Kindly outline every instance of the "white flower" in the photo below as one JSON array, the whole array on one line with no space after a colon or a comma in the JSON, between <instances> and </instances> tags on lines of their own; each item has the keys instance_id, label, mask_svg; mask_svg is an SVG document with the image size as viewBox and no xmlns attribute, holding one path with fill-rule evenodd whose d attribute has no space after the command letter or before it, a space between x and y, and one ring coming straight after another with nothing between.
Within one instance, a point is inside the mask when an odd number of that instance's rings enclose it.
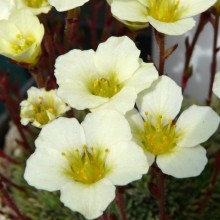
<instances>
[{"instance_id":1,"label":"white flower","mask_svg":"<svg viewBox=\"0 0 220 220\"><path fill-rule=\"evenodd\" d=\"M129 121L135 141L143 148L150 164L152 164L155 160L162 172L178 178L182 178L200 175L207 162L206 151L200 144L208 139L216 130L219 124L219 117L210 107L204 106L202 107L194 105L183 112L176 121L175 119L180 110L183 97L182 96L181 89L176 83L166 76L161 76L159 80L152 85L152 87L142 92L137 99L137 105L140 115L135 109L127 113L127 118Z\"/></svg>"},{"instance_id":2,"label":"white flower","mask_svg":"<svg viewBox=\"0 0 220 220\"><path fill-rule=\"evenodd\" d=\"M34 14L37 15L43 13L48 13L52 6L49 4L47 0L14 0L16 9L25 8L29 10Z\"/></svg>"},{"instance_id":3,"label":"white flower","mask_svg":"<svg viewBox=\"0 0 220 220\"><path fill-rule=\"evenodd\" d=\"M90 0L62 0L64 1L60 0L48 0L49 3L56 8L56 10L60 12L70 10L83 5Z\"/></svg>"},{"instance_id":4,"label":"white flower","mask_svg":"<svg viewBox=\"0 0 220 220\"><path fill-rule=\"evenodd\" d=\"M152 63L145 63L139 58L140 52L132 41L127 37L111 37L105 42L99 45L96 52L92 50L80 51L82 50L73 50L57 58L55 66L55 75L59 86L58 91L58 95L67 103L72 107L80 110L87 109L94 111L99 109L110 108L124 113L130 110L134 107L135 101L138 93L144 89L149 87L154 80L158 78L158 74Z\"/></svg>"},{"instance_id":5,"label":"white flower","mask_svg":"<svg viewBox=\"0 0 220 220\"><path fill-rule=\"evenodd\" d=\"M217 72L215 75L213 86L213 92L219 99L220 97L220 72Z\"/></svg>"},{"instance_id":6,"label":"white flower","mask_svg":"<svg viewBox=\"0 0 220 220\"><path fill-rule=\"evenodd\" d=\"M42 127L63 114L70 109L56 94L56 90L45 91L45 89L40 89L33 87L31 87L27 92L28 96L27 100L24 100L20 103L21 109L20 115L21 119L21 124L26 125L30 122L31 122L33 126L41 128Z\"/></svg>"},{"instance_id":7,"label":"white flower","mask_svg":"<svg viewBox=\"0 0 220 220\"><path fill-rule=\"evenodd\" d=\"M24 176L28 183L36 188L51 191L61 190L61 201L68 207L74 211L79 212L89 219L93 219L99 217L109 204L115 198L115 185L126 185L132 181L140 179L148 170L148 165L144 153L140 147L131 141L132 137L129 125L127 121L122 115L115 111L109 110L102 110L87 115L84 121L80 125L76 119L60 118L52 122L44 127L36 141L36 150L27 161L27 164Z\"/></svg>"},{"instance_id":8,"label":"white flower","mask_svg":"<svg viewBox=\"0 0 220 220\"><path fill-rule=\"evenodd\" d=\"M0 54L10 58L15 61L20 62L32 64L36 64L39 58L41 51L41 42L44 35L44 29L43 25L39 22L38 18L27 10L22 9L14 11L9 17L8 20L0 20Z\"/></svg>"},{"instance_id":9,"label":"white flower","mask_svg":"<svg viewBox=\"0 0 220 220\"><path fill-rule=\"evenodd\" d=\"M0 7L1 11L0 16L0 20L5 19L7 19L13 10L15 5L14 6L14 1L12 0L0 0Z\"/></svg>"},{"instance_id":10,"label":"white flower","mask_svg":"<svg viewBox=\"0 0 220 220\"><path fill-rule=\"evenodd\" d=\"M112 0L111 5L111 10L113 15L117 18L124 21L129 22L137 23L138 21L141 25L149 23L159 32L170 35L179 35L183 34L192 28L195 24L195 20L191 17L201 13L206 10L214 4L217 0L131 0L127 1L123 0Z\"/></svg>"}]
</instances>

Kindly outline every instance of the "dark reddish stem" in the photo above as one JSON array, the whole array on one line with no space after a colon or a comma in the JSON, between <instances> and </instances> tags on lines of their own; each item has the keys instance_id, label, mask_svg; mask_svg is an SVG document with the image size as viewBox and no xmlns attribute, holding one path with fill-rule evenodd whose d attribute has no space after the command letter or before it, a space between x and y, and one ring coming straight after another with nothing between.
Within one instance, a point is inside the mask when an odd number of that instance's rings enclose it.
<instances>
[{"instance_id":1,"label":"dark reddish stem","mask_svg":"<svg viewBox=\"0 0 220 220\"><path fill-rule=\"evenodd\" d=\"M218 45L217 46L218 36L218 31L219 27L218 29L219 23L219 15L217 15L215 16L214 25L214 33L213 46L212 57L212 61L210 71L210 81L208 97L207 101L207 105L209 105L211 104L212 96L212 91L214 79L216 71L217 61Z\"/></svg>"},{"instance_id":2,"label":"dark reddish stem","mask_svg":"<svg viewBox=\"0 0 220 220\"><path fill-rule=\"evenodd\" d=\"M24 187L18 185L11 181L11 180L0 174L0 180L7 185L11 186L21 191L25 192L25 191Z\"/></svg>"},{"instance_id":3,"label":"dark reddish stem","mask_svg":"<svg viewBox=\"0 0 220 220\"><path fill-rule=\"evenodd\" d=\"M165 203L165 176L161 171L160 169L160 172L158 174L158 184L160 191L159 205L160 213L160 220L165 220L166 218Z\"/></svg>"},{"instance_id":4,"label":"dark reddish stem","mask_svg":"<svg viewBox=\"0 0 220 220\"><path fill-rule=\"evenodd\" d=\"M2 195L3 201L3 202L15 212L17 216L17 220L27 220L27 218L22 215L19 210L15 203L13 201L9 194L2 183L1 181L0 184L0 191Z\"/></svg>"},{"instance_id":5,"label":"dark reddish stem","mask_svg":"<svg viewBox=\"0 0 220 220\"><path fill-rule=\"evenodd\" d=\"M98 25L97 27L98 21L98 17L100 10L102 7L104 2L102 1L92 1L91 4L91 17L88 17L87 19L87 23L90 30L91 38L91 45L93 49L96 49L98 41Z\"/></svg>"},{"instance_id":6,"label":"dark reddish stem","mask_svg":"<svg viewBox=\"0 0 220 220\"><path fill-rule=\"evenodd\" d=\"M10 91L9 83L7 78L5 75L4 81L1 85L1 92L4 97L4 103L9 113L11 119L14 123L15 124L22 139L23 147L30 152L32 152L32 150L28 142L23 129L22 124L21 126L20 121L19 114L20 116L19 107L19 100L13 100L15 99L11 96Z\"/></svg>"},{"instance_id":7,"label":"dark reddish stem","mask_svg":"<svg viewBox=\"0 0 220 220\"><path fill-rule=\"evenodd\" d=\"M11 163L17 164L20 162L18 162L7 155L2 151L0 151L0 158L2 158Z\"/></svg>"},{"instance_id":8,"label":"dark reddish stem","mask_svg":"<svg viewBox=\"0 0 220 220\"><path fill-rule=\"evenodd\" d=\"M45 86L45 81L43 76L43 72L41 69L40 71L38 67L31 67L29 68L28 69L29 73L31 74L35 81L39 89L40 88L44 88Z\"/></svg>"},{"instance_id":9,"label":"dark reddish stem","mask_svg":"<svg viewBox=\"0 0 220 220\"><path fill-rule=\"evenodd\" d=\"M76 42L74 42L75 37L74 37L77 32L77 30L79 26L79 20L80 12L80 8L74 8L76 9L69 10L67 13L67 14L65 22L64 40L64 42L66 51L70 50L72 45Z\"/></svg>"},{"instance_id":10,"label":"dark reddish stem","mask_svg":"<svg viewBox=\"0 0 220 220\"><path fill-rule=\"evenodd\" d=\"M127 220L125 209L124 204L124 189L122 188L118 188L117 190L117 194L115 200L116 203L118 207L121 217L122 220Z\"/></svg>"},{"instance_id":11,"label":"dark reddish stem","mask_svg":"<svg viewBox=\"0 0 220 220\"><path fill-rule=\"evenodd\" d=\"M186 48L185 55L185 61L184 68L182 76L182 83L181 81L182 86L182 90L184 91L186 87L188 81L192 74L192 70L190 67L190 63L193 53L194 49L199 37L202 32L204 27L207 23L208 22L210 17L210 13L209 12L205 12L201 14L197 28L192 41L190 45L189 42L189 38L186 38L185 44Z\"/></svg>"},{"instance_id":12,"label":"dark reddish stem","mask_svg":"<svg viewBox=\"0 0 220 220\"><path fill-rule=\"evenodd\" d=\"M159 207L159 212L160 220L165 220L167 219L166 214L166 203L165 186L165 174L163 174L161 170L158 168L156 164L153 164L151 168L151 180L148 186L151 193L157 200Z\"/></svg>"},{"instance_id":13,"label":"dark reddish stem","mask_svg":"<svg viewBox=\"0 0 220 220\"><path fill-rule=\"evenodd\" d=\"M159 60L159 67L158 72L159 70L159 75L163 75L164 74L165 60L165 35L163 33L157 32L155 29L155 36L157 44L159 48L160 53Z\"/></svg>"}]
</instances>

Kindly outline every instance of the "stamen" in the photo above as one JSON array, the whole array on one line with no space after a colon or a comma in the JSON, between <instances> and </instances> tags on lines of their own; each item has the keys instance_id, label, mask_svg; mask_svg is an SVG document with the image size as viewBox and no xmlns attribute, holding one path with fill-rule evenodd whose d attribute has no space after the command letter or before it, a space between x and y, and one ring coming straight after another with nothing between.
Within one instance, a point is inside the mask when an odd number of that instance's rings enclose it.
<instances>
[{"instance_id":1,"label":"stamen","mask_svg":"<svg viewBox=\"0 0 220 220\"><path fill-rule=\"evenodd\" d=\"M39 8L47 4L49 2L46 0L25 0L24 2L28 7L35 8Z\"/></svg>"},{"instance_id":2,"label":"stamen","mask_svg":"<svg viewBox=\"0 0 220 220\"><path fill-rule=\"evenodd\" d=\"M108 155L109 149L105 148L105 149L96 148L90 147L92 148L88 148L85 144L83 147L82 145L82 153L80 153L78 149L76 149L72 152L67 154L66 158L69 164L69 169L65 169L65 173L69 176L75 181L80 182L86 184L90 184L98 181L104 177L109 170L110 168L106 166L105 162Z\"/></svg>"},{"instance_id":3,"label":"stamen","mask_svg":"<svg viewBox=\"0 0 220 220\"><path fill-rule=\"evenodd\" d=\"M142 145L144 150L150 152L155 155L158 155L171 152L176 145L177 141L181 134L176 132L176 126L171 118L166 124L165 122L162 115L158 115L154 121L157 122L153 124L151 119L153 118L147 113L145 113L146 117L146 121L144 123L144 131L140 134L142 141Z\"/></svg>"},{"instance_id":4,"label":"stamen","mask_svg":"<svg viewBox=\"0 0 220 220\"><path fill-rule=\"evenodd\" d=\"M180 8L180 0L149 0L148 11L149 15L156 19L157 20L164 22L174 22L180 19L182 15L187 10L187 6L181 6Z\"/></svg>"},{"instance_id":5,"label":"stamen","mask_svg":"<svg viewBox=\"0 0 220 220\"><path fill-rule=\"evenodd\" d=\"M12 44L11 42L11 47L17 55L18 54L19 54L30 47L35 41L34 37L32 36L23 37L21 34L17 34L16 37L17 38Z\"/></svg>"},{"instance_id":6,"label":"stamen","mask_svg":"<svg viewBox=\"0 0 220 220\"><path fill-rule=\"evenodd\" d=\"M121 90L122 86L123 85L120 85L117 78L113 75L108 78L99 78L93 81L90 87L90 90L93 95L109 98L110 98L116 94Z\"/></svg>"}]
</instances>

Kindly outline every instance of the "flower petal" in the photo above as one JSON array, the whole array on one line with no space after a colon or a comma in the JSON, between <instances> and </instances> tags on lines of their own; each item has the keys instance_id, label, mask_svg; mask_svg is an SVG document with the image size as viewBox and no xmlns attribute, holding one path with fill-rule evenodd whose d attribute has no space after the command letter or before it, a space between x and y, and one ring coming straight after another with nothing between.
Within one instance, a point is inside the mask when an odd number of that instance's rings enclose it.
<instances>
[{"instance_id":1,"label":"flower petal","mask_svg":"<svg viewBox=\"0 0 220 220\"><path fill-rule=\"evenodd\" d=\"M147 7L135 0L117 1L114 0L111 4L111 10L112 14L121 20L124 20L134 22L147 22Z\"/></svg>"},{"instance_id":2,"label":"flower petal","mask_svg":"<svg viewBox=\"0 0 220 220\"><path fill-rule=\"evenodd\" d=\"M144 129L144 121L143 119L137 110L135 108L133 109L128 112L127 112L125 116L128 121L131 128L132 133L135 134L140 132L138 131L143 131Z\"/></svg>"},{"instance_id":3,"label":"flower petal","mask_svg":"<svg viewBox=\"0 0 220 220\"><path fill-rule=\"evenodd\" d=\"M29 185L36 187L36 188L50 191L54 191L58 190L65 184L69 181L65 175L64 174L62 168L66 166L67 166L67 162L64 158L59 152L54 149L42 148L37 148L35 152L30 156L26 163L26 166L24 176L25 180L27 181Z\"/></svg>"},{"instance_id":4,"label":"flower petal","mask_svg":"<svg viewBox=\"0 0 220 220\"><path fill-rule=\"evenodd\" d=\"M219 116L209 107L207 106L199 106L193 105L182 113L179 118L176 124L176 131L182 133L182 138L178 141L177 145L183 147L192 147L201 143L205 141L215 132L218 127L220 120Z\"/></svg>"},{"instance_id":5,"label":"flower petal","mask_svg":"<svg viewBox=\"0 0 220 220\"><path fill-rule=\"evenodd\" d=\"M93 184L88 185L75 182L72 182L66 185L62 188L61 189L61 200L64 204L64 205L68 207L74 211L80 212L85 218L90 219L94 219L102 215L103 212L114 198L115 196L115 189L114 185L107 180L103 179Z\"/></svg>"},{"instance_id":6,"label":"flower petal","mask_svg":"<svg viewBox=\"0 0 220 220\"><path fill-rule=\"evenodd\" d=\"M169 120L170 119L174 119L180 110L182 102L183 97L182 94L181 89L173 80L166 76L162 76L155 82L153 84L150 88L145 90L139 94L136 102L140 113L142 117L146 119L146 117L145 113L148 112L149 115L162 115L165 119Z\"/></svg>"},{"instance_id":7,"label":"flower petal","mask_svg":"<svg viewBox=\"0 0 220 220\"><path fill-rule=\"evenodd\" d=\"M219 99L220 97L220 72L219 72L215 74L215 77L213 85L213 92Z\"/></svg>"},{"instance_id":8,"label":"flower petal","mask_svg":"<svg viewBox=\"0 0 220 220\"><path fill-rule=\"evenodd\" d=\"M184 13L182 17L184 18L194 16L201 13L205 11L210 7L217 1L215 0L188 0L187 2L181 1L184 3L182 4L187 4L187 6L188 10Z\"/></svg>"},{"instance_id":9,"label":"flower petal","mask_svg":"<svg viewBox=\"0 0 220 220\"><path fill-rule=\"evenodd\" d=\"M102 109L112 109L122 113L123 114L130 110L134 107L136 98L137 98L137 93L135 89L136 88L128 87L124 87L115 95L108 100L110 101L103 103L105 104L100 105L95 108L90 108L90 111L96 111Z\"/></svg>"},{"instance_id":10,"label":"flower petal","mask_svg":"<svg viewBox=\"0 0 220 220\"><path fill-rule=\"evenodd\" d=\"M76 82L71 81L67 81L59 84L60 86L58 89L57 93L60 98L70 106L78 110L83 110L88 109L97 108L101 106L109 101L109 98L106 98L99 96L92 95L90 91L86 88L85 89L85 85L80 83L81 82L74 81Z\"/></svg>"},{"instance_id":11,"label":"flower petal","mask_svg":"<svg viewBox=\"0 0 220 220\"><path fill-rule=\"evenodd\" d=\"M144 129L144 122L141 116L137 110L136 109L132 109L134 110L129 111L125 116L129 123L133 137L133 141L139 145L140 147L144 148L144 147L142 143L142 137L140 135L141 131L145 130ZM152 165L155 159L155 156L149 152L145 152L149 166Z\"/></svg>"},{"instance_id":12,"label":"flower petal","mask_svg":"<svg viewBox=\"0 0 220 220\"><path fill-rule=\"evenodd\" d=\"M101 77L107 77L111 74L110 73L116 75L120 83L121 83L130 78L134 73L140 65L139 62L139 58L140 52L137 48L133 41L129 38L125 36L121 37L113 37L109 38L106 42L99 44L95 56L95 64Z\"/></svg>"},{"instance_id":13,"label":"flower petal","mask_svg":"<svg viewBox=\"0 0 220 220\"><path fill-rule=\"evenodd\" d=\"M10 15L9 20L12 23L16 25L22 35L25 36L30 35L34 37L36 42L40 43L44 35L44 27L40 22L37 16L33 15L28 9L20 9L18 10L17 10L13 13ZM34 27L36 28L33 28Z\"/></svg>"},{"instance_id":14,"label":"flower petal","mask_svg":"<svg viewBox=\"0 0 220 220\"><path fill-rule=\"evenodd\" d=\"M75 148L81 147L86 144L83 129L77 120L73 118L72 119L66 118L62 118L62 117L57 119L45 126L44 126L35 142L35 144L37 148L48 149L53 149L58 151L59 152L67 151L71 150Z\"/></svg>"},{"instance_id":15,"label":"flower petal","mask_svg":"<svg viewBox=\"0 0 220 220\"><path fill-rule=\"evenodd\" d=\"M102 110L88 114L84 120L81 124L84 129L85 134L87 142L87 145L91 147L102 146L107 148L111 145L116 143L120 141L128 141L132 138L129 125L127 121L123 115L115 111L111 110Z\"/></svg>"},{"instance_id":16,"label":"flower petal","mask_svg":"<svg viewBox=\"0 0 220 220\"><path fill-rule=\"evenodd\" d=\"M141 61L141 67L137 70L132 78L126 84L126 86L132 87L136 89L137 93L138 93L143 90L151 86L152 82L156 80L158 77L158 73L156 69L152 63L145 63Z\"/></svg>"},{"instance_id":17,"label":"flower petal","mask_svg":"<svg viewBox=\"0 0 220 220\"><path fill-rule=\"evenodd\" d=\"M11 13L14 9L14 1L12 0L1 0L0 3L1 12L0 16L0 20L5 19L7 19Z\"/></svg>"},{"instance_id":18,"label":"flower petal","mask_svg":"<svg viewBox=\"0 0 220 220\"><path fill-rule=\"evenodd\" d=\"M202 146L195 146L197 147L189 148L181 148L175 149L175 151L169 154L166 154L157 156L156 162L158 166L162 171L162 172L166 174L171 175L177 178L184 178L196 176L200 175L200 174L203 170L207 162L206 151Z\"/></svg>"},{"instance_id":19,"label":"flower petal","mask_svg":"<svg viewBox=\"0 0 220 220\"><path fill-rule=\"evenodd\" d=\"M81 6L87 2L90 0L79 0L81 1L77 0L79 1L73 0L67 0L63 1L57 0L48 0L49 3L56 8L56 10L60 12L65 11L76 8L77 7Z\"/></svg>"},{"instance_id":20,"label":"flower petal","mask_svg":"<svg viewBox=\"0 0 220 220\"><path fill-rule=\"evenodd\" d=\"M195 25L195 20L192 18L187 18L173 22L165 23L167 22L162 22L153 18L154 17L148 16L147 19L150 24L159 32L169 35L181 35L192 29Z\"/></svg>"},{"instance_id":21,"label":"flower petal","mask_svg":"<svg viewBox=\"0 0 220 220\"><path fill-rule=\"evenodd\" d=\"M114 145L109 147L109 152L106 160L107 167L112 167L112 171L111 169L106 177L107 178L115 185L125 185L131 182L132 181L137 180L141 178L143 174L147 173L147 172L149 168L146 157L143 150L137 145L133 142L129 141L124 141L116 143Z\"/></svg>"},{"instance_id":22,"label":"flower petal","mask_svg":"<svg viewBox=\"0 0 220 220\"><path fill-rule=\"evenodd\" d=\"M110 99L92 95L88 87L89 82L97 78L97 70L94 64L94 56L95 52L92 50L83 51L79 50L73 50L57 58L55 66L55 75L57 79L57 82L59 86L58 91L58 95L67 103L72 107L81 110L88 108L93 108L105 103Z\"/></svg>"},{"instance_id":23,"label":"flower petal","mask_svg":"<svg viewBox=\"0 0 220 220\"><path fill-rule=\"evenodd\" d=\"M82 82L91 80L92 79L96 76L97 71L94 62L95 51L91 50L86 50L84 51L75 49L73 50L72 50L67 53L60 56L56 59L55 68L55 75L58 81L62 82L69 81L82 81Z\"/></svg>"}]
</instances>

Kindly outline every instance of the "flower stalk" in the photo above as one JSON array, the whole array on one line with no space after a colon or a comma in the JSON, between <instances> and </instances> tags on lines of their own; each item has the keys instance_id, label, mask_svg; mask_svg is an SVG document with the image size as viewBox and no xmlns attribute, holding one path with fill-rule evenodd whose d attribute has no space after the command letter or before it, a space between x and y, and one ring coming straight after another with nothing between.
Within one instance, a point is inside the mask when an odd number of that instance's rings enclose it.
<instances>
[{"instance_id":1,"label":"flower stalk","mask_svg":"<svg viewBox=\"0 0 220 220\"><path fill-rule=\"evenodd\" d=\"M20 125L19 110L18 108L19 104L19 100L15 100L15 98L11 96L10 85L9 81L6 75L7 74L2 73L3 75L1 79L0 86L0 90L1 94L3 97L3 101L9 113L11 119L14 123L15 124L22 139L22 145L28 152L32 152L32 149L30 145L24 132L24 130L21 124ZM16 96L19 97L19 95Z\"/></svg>"},{"instance_id":2,"label":"flower stalk","mask_svg":"<svg viewBox=\"0 0 220 220\"><path fill-rule=\"evenodd\" d=\"M67 13L67 15L65 21L64 39L64 43L66 51L68 51L71 47L72 43L74 39L74 36L77 31L79 24L80 8L74 8L76 9L69 10Z\"/></svg>"},{"instance_id":3,"label":"flower stalk","mask_svg":"<svg viewBox=\"0 0 220 220\"><path fill-rule=\"evenodd\" d=\"M213 26L214 32L213 42L212 59L210 70L210 80L209 89L208 98L206 103L208 104L206 105L210 105L212 100L212 92L214 80L215 75L217 66L217 54L219 50L218 43L217 45L218 38L219 22L219 15L217 14L216 13Z\"/></svg>"},{"instance_id":4,"label":"flower stalk","mask_svg":"<svg viewBox=\"0 0 220 220\"><path fill-rule=\"evenodd\" d=\"M166 214L166 203L165 186L165 174L163 174L161 170L155 165L155 164L151 166L151 182L149 185L149 189L151 193L157 200L159 208L159 214L160 220L165 220L167 219ZM157 183L154 183L155 182Z\"/></svg>"},{"instance_id":5,"label":"flower stalk","mask_svg":"<svg viewBox=\"0 0 220 220\"><path fill-rule=\"evenodd\" d=\"M159 66L158 71L160 76L164 74L165 60L165 36L164 34L159 32L155 30L154 29L155 33L155 36L157 44L158 44L160 56L159 54Z\"/></svg>"},{"instance_id":6,"label":"flower stalk","mask_svg":"<svg viewBox=\"0 0 220 220\"><path fill-rule=\"evenodd\" d=\"M122 220L127 220L126 211L125 212L124 201L124 189L120 187L119 186L117 190L117 194L115 200L115 201L118 207L121 217Z\"/></svg>"},{"instance_id":7,"label":"flower stalk","mask_svg":"<svg viewBox=\"0 0 220 220\"><path fill-rule=\"evenodd\" d=\"M199 38L199 37L203 30L205 26L210 20L210 12L203 12L200 17L199 22L192 40L191 45L189 42L189 38L187 37L185 41L186 52L185 53L185 59L184 70L183 70L181 86L183 91L184 91L187 85L187 83L189 79L192 75L193 74L193 70L191 66L190 68L190 63L193 53L195 46Z\"/></svg>"},{"instance_id":8,"label":"flower stalk","mask_svg":"<svg viewBox=\"0 0 220 220\"><path fill-rule=\"evenodd\" d=\"M0 192L2 195L3 200L6 205L14 211L16 215L16 219L19 220L29 220L29 218L27 218L21 214L20 210L18 208L14 202L5 188L3 183L0 180Z\"/></svg>"}]
</instances>

